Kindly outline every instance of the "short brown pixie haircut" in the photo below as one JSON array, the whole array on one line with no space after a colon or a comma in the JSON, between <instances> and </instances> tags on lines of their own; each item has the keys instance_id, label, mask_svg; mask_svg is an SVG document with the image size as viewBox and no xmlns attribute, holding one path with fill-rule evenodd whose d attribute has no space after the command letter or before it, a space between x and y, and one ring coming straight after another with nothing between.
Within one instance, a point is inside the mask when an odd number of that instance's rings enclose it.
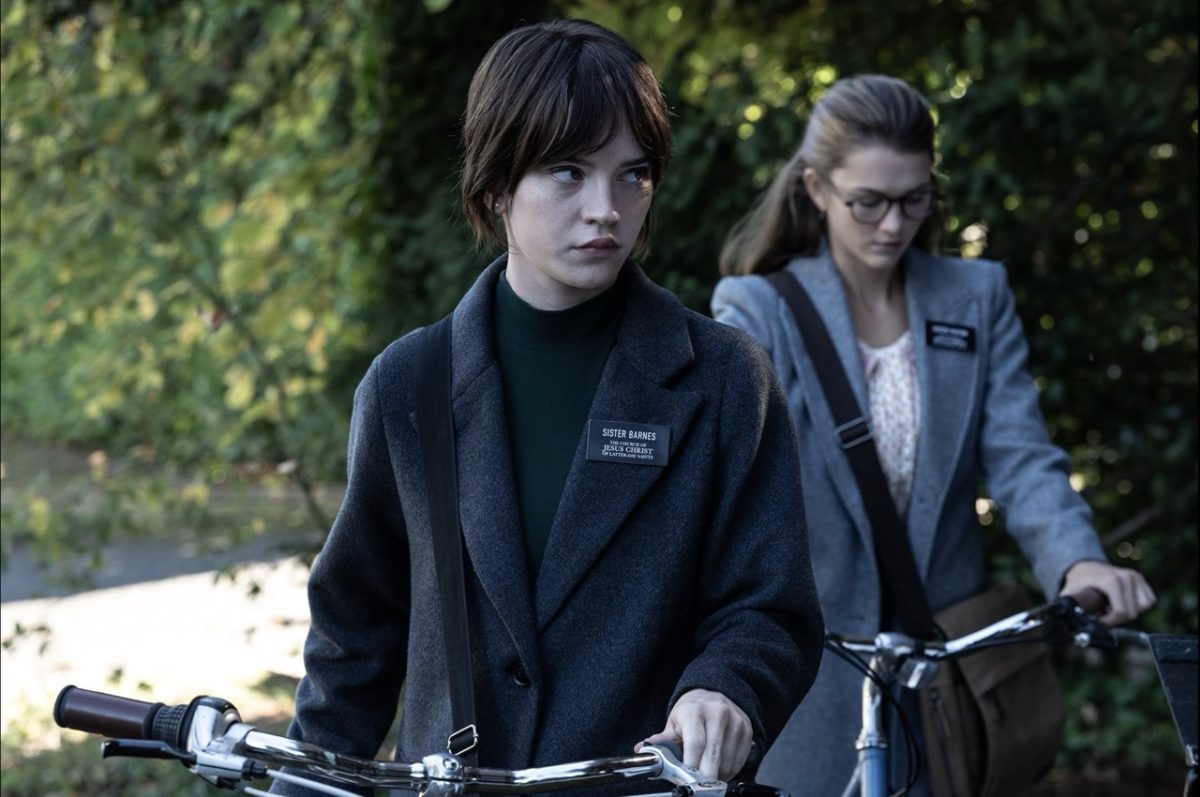
<instances>
[{"instance_id":1,"label":"short brown pixie haircut","mask_svg":"<svg viewBox=\"0 0 1200 797\"><path fill-rule=\"evenodd\" d=\"M463 131L463 152L459 188L466 217L480 244L487 238L505 247L504 227L492 206L496 199L513 192L524 175L532 169L596 150L611 141L625 121L648 160L652 182L657 187L670 159L671 138L667 111L661 88L642 56L621 36L597 24L582 20L564 19L528 25L509 32L491 47L473 76L469 91Z\"/></svg>"}]
</instances>

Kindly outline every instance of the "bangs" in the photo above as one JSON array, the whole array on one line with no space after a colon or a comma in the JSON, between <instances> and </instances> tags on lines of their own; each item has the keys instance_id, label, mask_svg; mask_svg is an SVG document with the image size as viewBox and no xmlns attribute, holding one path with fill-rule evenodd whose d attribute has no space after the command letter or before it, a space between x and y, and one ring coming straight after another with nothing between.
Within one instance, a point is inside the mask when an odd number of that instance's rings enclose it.
<instances>
[{"instance_id":1,"label":"bangs","mask_svg":"<svg viewBox=\"0 0 1200 797\"><path fill-rule=\"evenodd\" d=\"M623 123L627 123L633 137L651 164L652 179L658 183L668 158L669 138L665 143L660 131L666 128L665 113L659 120L656 113L662 106L661 91L645 63L631 71L628 62L619 62L603 49L568 40L555 43L554 50L543 62L542 74L527 76L530 82L541 81L542 90L530 94L509 177L513 186L527 170L596 151L609 143L619 132Z\"/></svg>"},{"instance_id":2,"label":"bangs","mask_svg":"<svg viewBox=\"0 0 1200 797\"><path fill-rule=\"evenodd\" d=\"M621 125L631 115L631 109L622 100L622 95L614 89L614 81L612 75L601 75L599 80L585 78L581 80L579 74L572 74L556 94L543 96L545 107L537 109L530 117L530 125L526 128L517 159L526 163L532 168L577 155L591 153L605 146L619 133ZM592 89L587 91L576 90L580 83ZM630 130L636 126L630 121Z\"/></svg>"}]
</instances>

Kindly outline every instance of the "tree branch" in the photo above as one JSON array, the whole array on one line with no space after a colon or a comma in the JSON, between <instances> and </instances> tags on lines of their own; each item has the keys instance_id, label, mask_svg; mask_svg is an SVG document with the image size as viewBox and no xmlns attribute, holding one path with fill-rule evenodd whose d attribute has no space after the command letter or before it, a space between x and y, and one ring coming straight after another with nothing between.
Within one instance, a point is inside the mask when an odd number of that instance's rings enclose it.
<instances>
[{"instance_id":1,"label":"tree branch","mask_svg":"<svg viewBox=\"0 0 1200 797\"><path fill-rule=\"evenodd\" d=\"M1165 509L1161 504L1143 509L1131 518L1112 529L1102 536L1102 545L1106 548L1125 540L1144 528L1164 514ZM1191 490L1182 497L1186 498L1194 498L1198 491L1194 484Z\"/></svg>"}]
</instances>

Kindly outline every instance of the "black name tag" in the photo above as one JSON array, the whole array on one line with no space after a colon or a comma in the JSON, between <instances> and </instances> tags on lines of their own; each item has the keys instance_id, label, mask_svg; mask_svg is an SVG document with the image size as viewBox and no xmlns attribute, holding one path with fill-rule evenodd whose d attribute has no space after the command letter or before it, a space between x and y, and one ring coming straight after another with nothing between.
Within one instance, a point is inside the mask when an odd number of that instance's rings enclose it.
<instances>
[{"instance_id":1,"label":"black name tag","mask_svg":"<svg viewBox=\"0 0 1200 797\"><path fill-rule=\"evenodd\" d=\"M975 352L975 330L971 327L935 321L926 321L926 341L928 346L932 347L965 352Z\"/></svg>"},{"instance_id":2,"label":"black name tag","mask_svg":"<svg viewBox=\"0 0 1200 797\"><path fill-rule=\"evenodd\" d=\"M667 426L589 419L586 458L592 461L614 462L632 464L666 466L668 458L670 430Z\"/></svg>"}]
</instances>

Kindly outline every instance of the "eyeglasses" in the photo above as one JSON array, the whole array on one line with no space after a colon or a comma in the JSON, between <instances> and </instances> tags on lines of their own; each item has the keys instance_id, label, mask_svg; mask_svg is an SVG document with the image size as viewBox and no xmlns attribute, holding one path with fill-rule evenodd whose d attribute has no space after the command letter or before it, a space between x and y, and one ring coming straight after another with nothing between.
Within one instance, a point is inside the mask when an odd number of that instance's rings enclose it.
<instances>
[{"instance_id":1,"label":"eyeglasses","mask_svg":"<svg viewBox=\"0 0 1200 797\"><path fill-rule=\"evenodd\" d=\"M901 196L896 197L872 191L865 192L862 196L847 200L829 180L823 179L825 184L849 209L852 216L857 222L868 225L877 224L887 216L893 205L899 205L902 215L910 220L921 221L933 214L940 196L934 189L932 183L917 188Z\"/></svg>"}]
</instances>

